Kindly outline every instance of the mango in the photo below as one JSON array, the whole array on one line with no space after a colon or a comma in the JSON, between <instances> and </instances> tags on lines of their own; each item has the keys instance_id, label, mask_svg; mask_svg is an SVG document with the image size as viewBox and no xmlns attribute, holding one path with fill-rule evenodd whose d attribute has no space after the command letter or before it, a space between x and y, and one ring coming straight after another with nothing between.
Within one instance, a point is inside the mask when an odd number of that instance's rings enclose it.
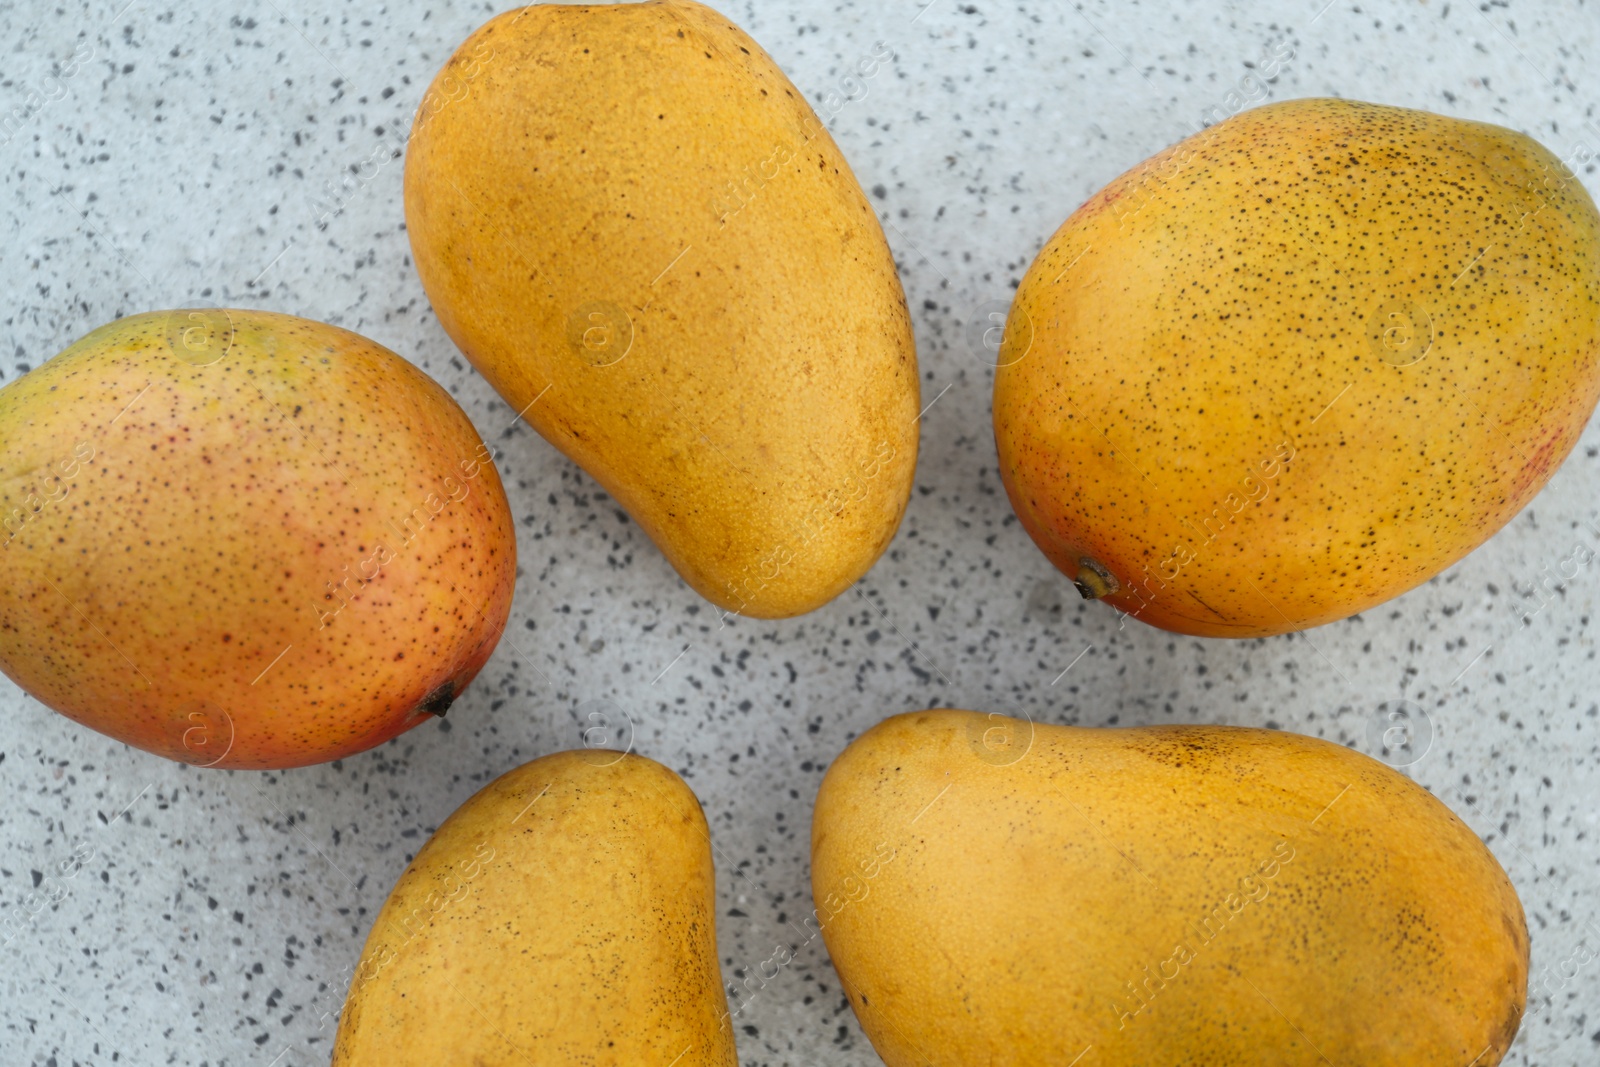
<instances>
[{"instance_id":1,"label":"mango","mask_svg":"<svg viewBox=\"0 0 1600 1067\"><path fill-rule=\"evenodd\" d=\"M596 749L548 755L500 776L454 812L415 856L374 921L339 1022L332 1067L434 1067L438 1064L737 1067L734 1038L716 954L714 870L707 824L694 794L675 773L647 758Z\"/></svg>"},{"instance_id":2,"label":"mango","mask_svg":"<svg viewBox=\"0 0 1600 1067\"><path fill-rule=\"evenodd\" d=\"M1210 726L1165 726L1115 729L1054 726L967 711L939 710L890 717L854 741L827 770L817 798L812 831L813 916L862 1028L889 1067L1210 1064L1219 1067L1413 1067L1424 1064L1495 1067L1511 1045L1525 1006L1529 942L1522 907L1503 870L1480 840L1429 792L1376 760L1328 742L1278 731Z\"/></svg>"},{"instance_id":3,"label":"mango","mask_svg":"<svg viewBox=\"0 0 1600 1067\"><path fill-rule=\"evenodd\" d=\"M844 158L807 102L760 46L722 15L689 0L525 8L494 18L469 37L436 77L416 116L405 164L405 213L417 271L442 327L508 403L624 507L692 588L725 611L766 618L798 615L829 601L866 573L894 536L908 499L917 450L919 382L909 314L884 233Z\"/></svg>"},{"instance_id":4,"label":"mango","mask_svg":"<svg viewBox=\"0 0 1600 1067\"><path fill-rule=\"evenodd\" d=\"M0 670L39 701L80 723L156 755L204 766L277 769L331 760L368 749L447 710L491 655L509 613L515 572L514 523L490 453L457 403L425 374L382 346L348 331L286 315L236 309L182 309L134 315L98 328L0 392Z\"/></svg>"},{"instance_id":5,"label":"mango","mask_svg":"<svg viewBox=\"0 0 1600 1067\"><path fill-rule=\"evenodd\" d=\"M1042 249L1020 286L1008 317L994 385L993 420L1003 482L1022 527L1083 593L1160 628L1200 636L1254 637L1307 628L1367 610L1436 575L1486 540L1528 503L1569 453L1600 396L1600 214L1569 166L1530 138L1499 127L1347 100L1309 99L1258 107L1202 131L1119 177L1077 210Z\"/></svg>"}]
</instances>

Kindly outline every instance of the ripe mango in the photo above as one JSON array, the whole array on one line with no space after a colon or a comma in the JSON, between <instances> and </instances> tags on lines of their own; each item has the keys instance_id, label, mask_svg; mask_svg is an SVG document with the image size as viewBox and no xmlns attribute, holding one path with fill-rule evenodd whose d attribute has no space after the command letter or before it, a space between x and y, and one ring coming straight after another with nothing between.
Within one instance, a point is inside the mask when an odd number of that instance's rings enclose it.
<instances>
[{"instance_id":1,"label":"ripe mango","mask_svg":"<svg viewBox=\"0 0 1600 1067\"><path fill-rule=\"evenodd\" d=\"M415 120L404 171L406 220L417 269L442 327L513 408L625 507L693 589L725 610L760 617L796 616L827 602L863 575L892 539L908 500L916 456L919 386L909 314L883 230L838 148L804 99L767 54L726 17L690 0L572 6L541 4L502 14L473 33L438 74Z\"/></svg>"},{"instance_id":2,"label":"ripe mango","mask_svg":"<svg viewBox=\"0 0 1600 1067\"><path fill-rule=\"evenodd\" d=\"M677 775L650 759L596 749L545 756L497 778L451 815L412 860L374 922L339 1022L332 1067L434 1067L441 1064L582 1064L588 1067L737 1067L734 1038L716 954L714 870L707 825L695 796Z\"/></svg>"},{"instance_id":3,"label":"ripe mango","mask_svg":"<svg viewBox=\"0 0 1600 1067\"><path fill-rule=\"evenodd\" d=\"M1573 447L1600 394L1600 214L1569 167L1532 139L1503 128L1415 111L1329 98L1266 105L1214 125L1121 176L1073 213L1035 259L1012 304L995 380L993 418L1003 480L1022 526L1080 590L1158 627L1194 635L1252 637L1311 627L1365 610L1423 582L1479 546L1530 501Z\"/></svg>"},{"instance_id":4,"label":"ripe mango","mask_svg":"<svg viewBox=\"0 0 1600 1067\"><path fill-rule=\"evenodd\" d=\"M1495 1067L1518 1030L1526 998L1529 942L1522 908L1503 870L1480 840L1432 795L1396 771L1351 750L1318 739L1259 729L1193 726L1104 729L1053 726L966 711L941 710L895 716L855 740L826 772L817 800L812 831L814 916L860 1024L889 1067L1208 1064L1218 1067L1414 1067L1421 1064Z\"/></svg>"},{"instance_id":5,"label":"ripe mango","mask_svg":"<svg viewBox=\"0 0 1600 1067\"><path fill-rule=\"evenodd\" d=\"M148 752L208 767L283 768L331 760L370 748L447 709L491 655L509 613L515 570L514 528L498 473L466 415L441 387L390 350L348 331L290 316L247 310L185 309L134 315L98 328L0 393L0 670L43 703L74 720Z\"/></svg>"}]
</instances>

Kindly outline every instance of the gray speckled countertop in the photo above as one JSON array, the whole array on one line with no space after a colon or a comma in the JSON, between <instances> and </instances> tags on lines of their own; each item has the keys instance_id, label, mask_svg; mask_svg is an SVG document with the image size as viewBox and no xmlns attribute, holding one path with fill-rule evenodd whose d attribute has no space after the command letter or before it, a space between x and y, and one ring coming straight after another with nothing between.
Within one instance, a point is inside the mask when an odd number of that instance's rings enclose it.
<instances>
[{"instance_id":1,"label":"gray speckled countertop","mask_svg":"<svg viewBox=\"0 0 1600 1067\"><path fill-rule=\"evenodd\" d=\"M1578 145L1600 146L1600 10L1592 0L1225 3L953 0L723 0L817 104L838 92L834 134L875 202L902 267L924 372L923 452L910 509L891 550L859 586L808 618L720 622L594 483L524 426L505 435L502 471L519 525L520 579L507 639L449 717L345 762L284 773L215 773L163 761L73 725L0 680L0 917L22 918L0 953L0 1064L324 1065L334 1018L375 909L429 832L486 781L538 755L579 745L582 703L609 699L633 719L636 749L679 770L702 799L717 842L719 950L730 982L794 937L786 919L807 910L809 805L828 760L886 713L938 704L1086 725L1191 722L1274 725L1360 745L1385 702L1411 701L1431 722L1431 747L1409 770L1485 838L1520 889L1533 935L1534 1002L1508 1064L1591 1065L1600 1049L1600 770L1595 568L1583 569L1524 627L1514 613L1579 545L1597 548L1600 433L1593 428L1536 502L1480 551L1422 588L1363 616L1300 635L1236 643L1178 638L1082 603L1013 520L999 481L988 414L992 372L967 338L982 304L1008 298L1037 249L1074 207L1113 176L1188 132L1211 109L1313 94L1364 98L1501 123L1534 134L1564 158ZM369 334L442 380L486 434L512 415L442 334L410 264L402 223L400 162L361 166L398 138L437 66L498 5L437 0L94 0L0 2L1 379L9 382L95 326L127 313L204 301L292 312ZM743 1064L875 1065L819 943L811 943L739 1015ZM881 39L897 57L869 81L843 81ZM1295 51L1271 83L1252 72L1285 39ZM37 890L53 901L33 916L24 903Z\"/></svg>"}]
</instances>

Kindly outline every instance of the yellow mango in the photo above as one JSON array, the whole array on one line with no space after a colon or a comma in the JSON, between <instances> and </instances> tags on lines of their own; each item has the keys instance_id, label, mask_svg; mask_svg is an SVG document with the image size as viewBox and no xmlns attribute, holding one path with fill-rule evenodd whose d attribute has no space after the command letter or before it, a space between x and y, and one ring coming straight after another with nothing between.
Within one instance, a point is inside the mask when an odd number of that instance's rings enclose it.
<instances>
[{"instance_id":1,"label":"yellow mango","mask_svg":"<svg viewBox=\"0 0 1600 1067\"><path fill-rule=\"evenodd\" d=\"M737 1067L734 1038L716 954L714 870L707 825L695 796L675 773L644 757L593 750L545 756L497 778L453 813L416 855L375 919L339 1022L332 1067L435 1067L445 1064L611 1067Z\"/></svg>"},{"instance_id":2,"label":"yellow mango","mask_svg":"<svg viewBox=\"0 0 1600 1067\"><path fill-rule=\"evenodd\" d=\"M489 451L451 396L415 367L375 342L335 327L280 314L246 310L186 309L129 316L97 329L0 392L0 670L44 704L112 738L174 760L228 768L281 768L326 761L363 751L447 710L491 655L509 614L515 573L515 527Z\"/></svg>"},{"instance_id":3,"label":"yellow mango","mask_svg":"<svg viewBox=\"0 0 1600 1067\"><path fill-rule=\"evenodd\" d=\"M417 269L442 327L516 412L592 476L629 512L693 589L727 611L762 617L796 616L829 601L863 575L892 539L907 502L916 457L919 385L909 314L882 228L838 148L801 95L759 45L722 15L688 0L632 4L537 5L500 15L476 31L444 66L419 108L405 162L405 216Z\"/></svg>"},{"instance_id":4,"label":"yellow mango","mask_svg":"<svg viewBox=\"0 0 1600 1067\"><path fill-rule=\"evenodd\" d=\"M995 380L993 419L1004 484L1023 527L1086 597L1103 597L1123 612L1170 631L1248 638L1304 628L1366 610L1434 576L1487 539L1531 500L1573 447L1600 394L1600 214L1569 167L1532 139L1499 127L1360 102L1312 98L1254 108L1193 136L1119 177L1075 212L1040 252L1013 301Z\"/></svg>"},{"instance_id":5,"label":"yellow mango","mask_svg":"<svg viewBox=\"0 0 1600 1067\"><path fill-rule=\"evenodd\" d=\"M1393 769L1351 750L1317 739L1269 730L1198 726L1103 729L1045 725L968 711L938 710L891 717L852 743L829 768L817 796L812 833L813 916L861 1025L889 1067L1214 1065L1220 1067L1422 1066L1495 1067L1518 1030L1526 999L1529 942L1522 908L1504 871L1480 840L1432 795Z\"/></svg>"}]
</instances>

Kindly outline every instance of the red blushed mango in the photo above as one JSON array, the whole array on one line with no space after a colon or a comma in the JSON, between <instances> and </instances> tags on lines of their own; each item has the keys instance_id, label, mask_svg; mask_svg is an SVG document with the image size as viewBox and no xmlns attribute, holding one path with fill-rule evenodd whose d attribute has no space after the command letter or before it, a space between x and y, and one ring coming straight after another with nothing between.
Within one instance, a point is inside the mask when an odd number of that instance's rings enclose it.
<instances>
[{"instance_id":1,"label":"red blushed mango","mask_svg":"<svg viewBox=\"0 0 1600 1067\"><path fill-rule=\"evenodd\" d=\"M994 387L994 424L1004 484L1025 530L1082 591L1163 629L1198 635L1255 637L1323 624L1372 607L1429 579L1485 541L1533 498L1574 445L1600 393L1600 215L1572 169L1530 138L1502 128L1398 108L1338 100L1299 100L1250 110L1189 138L1115 180L1070 217L1038 256L1016 294Z\"/></svg>"},{"instance_id":2,"label":"red blushed mango","mask_svg":"<svg viewBox=\"0 0 1600 1067\"><path fill-rule=\"evenodd\" d=\"M441 387L403 359L370 340L332 326L266 312L210 309L137 314L98 329L0 392L0 669L49 708L131 745L178 761L231 768L283 768L331 760L368 749L446 710L491 655L509 612L515 572L514 527L495 467L466 415Z\"/></svg>"}]
</instances>

